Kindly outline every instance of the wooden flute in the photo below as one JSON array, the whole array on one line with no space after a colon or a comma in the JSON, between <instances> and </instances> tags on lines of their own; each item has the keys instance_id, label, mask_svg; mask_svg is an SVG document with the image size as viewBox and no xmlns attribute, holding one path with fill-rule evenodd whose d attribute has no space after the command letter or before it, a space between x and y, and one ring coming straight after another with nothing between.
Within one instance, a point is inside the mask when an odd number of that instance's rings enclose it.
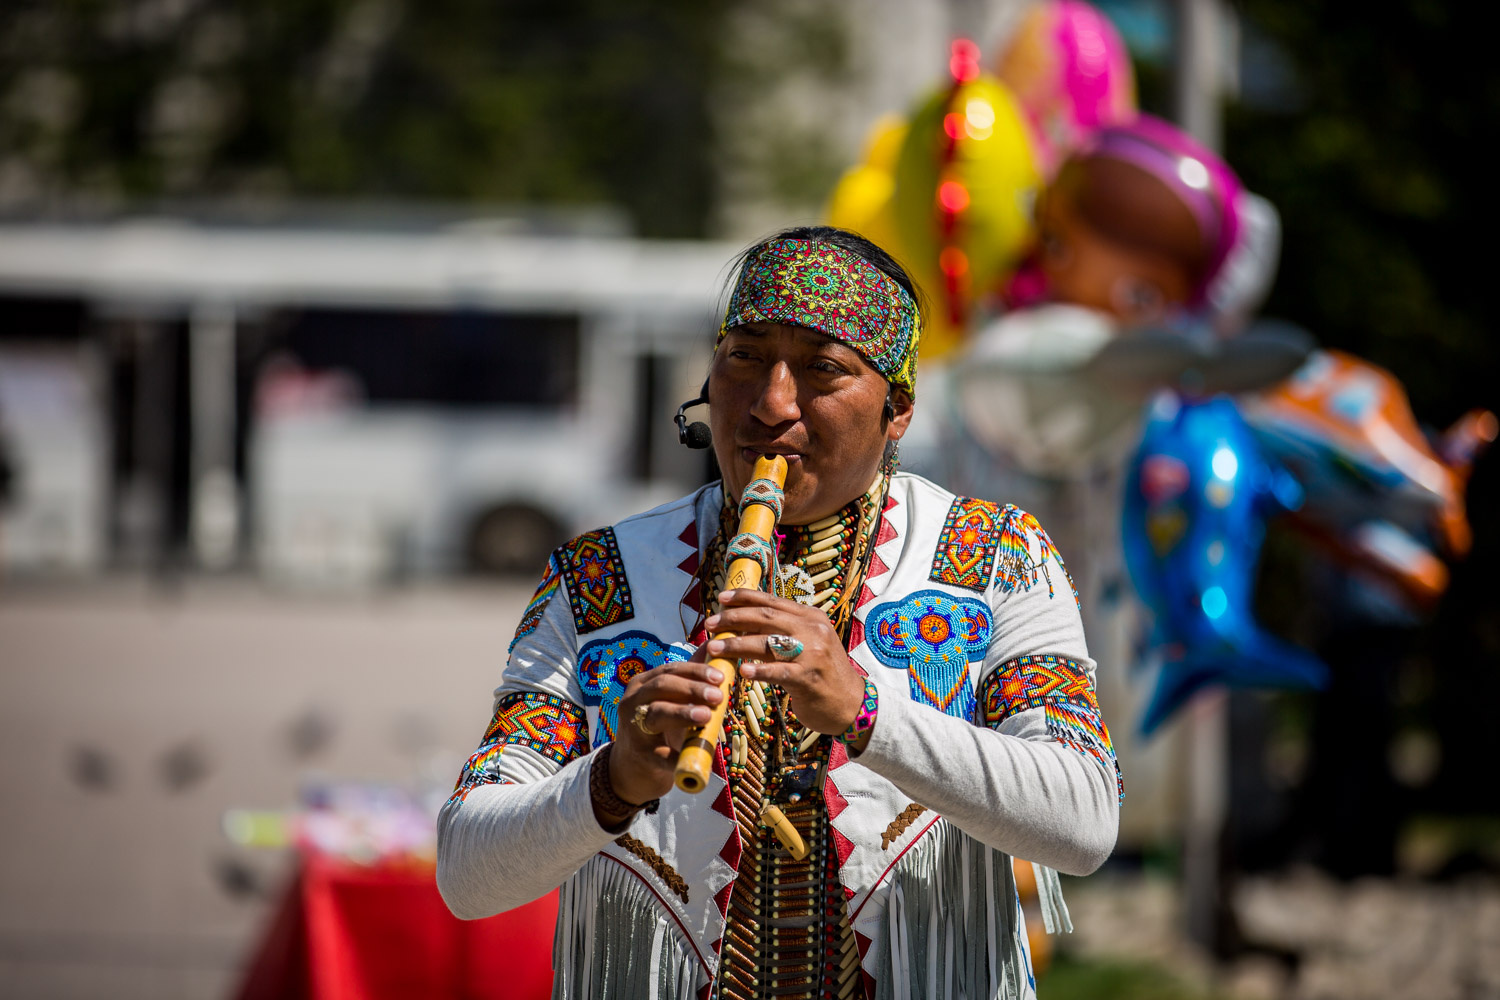
<instances>
[{"instance_id":1,"label":"wooden flute","mask_svg":"<svg viewBox=\"0 0 1500 1000\"><path fill-rule=\"evenodd\" d=\"M759 589L766 567L774 565L773 533L782 509L782 494L788 467L785 458L779 455L764 455L755 462L751 480L742 495L738 531L730 543L728 555L730 560L724 589ZM713 708L708 722L687 732L675 772L675 785L686 792L698 793L706 786L712 769L715 747L723 735L725 719L737 673L737 661L715 657L708 663L724 675L719 687L724 697ZM713 639L733 638L733 633L720 631Z\"/></svg>"}]
</instances>

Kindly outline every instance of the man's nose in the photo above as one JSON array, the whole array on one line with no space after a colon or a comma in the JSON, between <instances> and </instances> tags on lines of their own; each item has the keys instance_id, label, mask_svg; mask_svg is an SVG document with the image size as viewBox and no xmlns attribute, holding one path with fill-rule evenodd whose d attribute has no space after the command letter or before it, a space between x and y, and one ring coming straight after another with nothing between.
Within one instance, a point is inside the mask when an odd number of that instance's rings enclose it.
<instances>
[{"instance_id":1,"label":"man's nose","mask_svg":"<svg viewBox=\"0 0 1500 1000\"><path fill-rule=\"evenodd\" d=\"M764 423L772 426L799 419L800 409L797 402L798 386L789 366L784 362L779 362L772 367L751 410L752 416Z\"/></svg>"}]
</instances>

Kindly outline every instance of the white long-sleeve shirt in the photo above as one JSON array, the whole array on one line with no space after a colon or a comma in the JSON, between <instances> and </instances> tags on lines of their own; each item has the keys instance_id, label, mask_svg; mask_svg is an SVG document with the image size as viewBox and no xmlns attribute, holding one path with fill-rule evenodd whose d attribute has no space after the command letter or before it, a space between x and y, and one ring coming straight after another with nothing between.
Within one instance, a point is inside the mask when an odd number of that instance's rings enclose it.
<instances>
[{"instance_id":1,"label":"white long-sleeve shirt","mask_svg":"<svg viewBox=\"0 0 1500 1000\"><path fill-rule=\"evenodd\" d=\"M830 761L826 794L831 825L843 840L839 872L856 932L880 944L865 951L864 966L879 985L917 973L895 941L931 925L956 935L952 921L912 911L911 901L932 887L951 902L962 899L969 942L989 942L975 995L1027 995L1029 962L1013 899L992 898L1013 890L1006 854L1077 875L1097 869L1113 848L1118 818L1118 773L1092 691L1094 670L1066 572L1041 527L1020 511L956 497L917 476L895 476L849 644L851 657L876 682L879 717L863 754ZM592 754L614 734L613 706L631 669L691 655L684 631L697 617L688 583L718 522L721 493L713 487L575 541L558 551L523 621L495 699L497 718L439 821L439 888L457 916L475 918L512 908L565 885L559 941L592 952L599 896L621 901L663 928L650 942L659 993L669 979L683 995L713 975L723 928L722 896L734 873L738 836L721 777L697 797L673 790L655 816L637 815L624 838L598 826L587 785ZM560 987L584 995L611 995L599 960L559 954ZM928 955L927 972L964 976Z\"/></svg>"}]
</instances>

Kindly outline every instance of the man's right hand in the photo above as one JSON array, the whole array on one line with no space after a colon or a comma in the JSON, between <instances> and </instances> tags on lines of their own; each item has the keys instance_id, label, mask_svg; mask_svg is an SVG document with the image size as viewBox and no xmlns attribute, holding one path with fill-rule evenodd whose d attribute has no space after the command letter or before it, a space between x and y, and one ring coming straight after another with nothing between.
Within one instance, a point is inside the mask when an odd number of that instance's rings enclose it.
<instances>
[{"instance_id":1,"label":"man's right hand","mask_svg":"<svg viewBox=\"0 0 1500 1000\"><path fill-rule=\"evenodd\" d=\"M704 662L705 652L701 648L690 661L674 661L632 677L619 704L614 748L610 755L610 779L616 795L630 803L643 803L665 796L674 785L677 760L688 729L708 722L712 708L724 697L718 686L723 680L721 672ZM641 722L647 732L635 723L639 706L646 706Z\"/></svg>"}]
</instances>

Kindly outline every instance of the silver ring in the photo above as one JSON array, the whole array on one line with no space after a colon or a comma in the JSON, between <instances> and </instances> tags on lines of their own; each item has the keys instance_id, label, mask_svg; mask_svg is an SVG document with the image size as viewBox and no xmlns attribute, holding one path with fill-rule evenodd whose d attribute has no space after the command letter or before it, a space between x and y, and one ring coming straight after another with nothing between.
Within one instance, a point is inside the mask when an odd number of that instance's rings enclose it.
<instances>
[{"instance_id":1,"label":"silver ring","mask_svg":"<svg viewBox=\"0 0 1500 1000\"><path fill-rule=\"evenodd\" d=\"M659 735L659 731L649 729L646 725L645 721L649 706L644 704L636 707L632 720L633 725L642 733L648 736L652 736Z\"/></svg>"},{"instance_id":2,"label":"silver ring","mask_svg":"<svg viewBox=\"0 0 1500 1000\"><path fill-rule=\"evenodd\" d=\"M772 656L779 661L791 661L801 655L804 650L804 644L796 638L783 634L774 634L767 637L767 646Z\"/></svg>"}]
</instances>

